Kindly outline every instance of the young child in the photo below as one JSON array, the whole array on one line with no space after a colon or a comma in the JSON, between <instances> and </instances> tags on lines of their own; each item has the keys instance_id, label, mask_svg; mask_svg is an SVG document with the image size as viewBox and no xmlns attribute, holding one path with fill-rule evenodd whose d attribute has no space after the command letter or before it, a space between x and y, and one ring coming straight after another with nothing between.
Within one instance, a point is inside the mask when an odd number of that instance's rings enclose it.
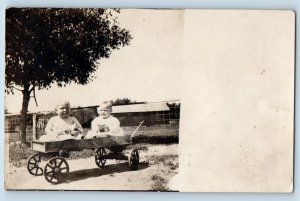
<instances>
[{"instance_id":1,"label":"young child","mask_svg":"<svg viewBox=\"0 0 300 201\"><path fill-rule=\"evenodd\" d=\"M99 111L99 116L94 119L91 124L91 130L86 136L86 138L92 138L96 136L117 136L124 135L124 133L121 127L120 128L120 124L119 120L111 115L112 110L112 106L111 102L107 101L105 101L100 104Z\"/></svg>"},{"instance_id":2,"label":"young child","mask_svg":"<svg viewBox=\"0 0 300 201\"><path fill-rule=\"evenodd\" d=\"M81 139L82 135L81 134L83 130L82 126L80 124L76 118L74 117L69 116L70 110L70 105L69 101L60 101L56 106L56 111L58 115L54 117L53 117L49 120L45 129L45 131L46 135L41 136L40 140L54 140L73 139Z\"/></svg>"}]
</instances>

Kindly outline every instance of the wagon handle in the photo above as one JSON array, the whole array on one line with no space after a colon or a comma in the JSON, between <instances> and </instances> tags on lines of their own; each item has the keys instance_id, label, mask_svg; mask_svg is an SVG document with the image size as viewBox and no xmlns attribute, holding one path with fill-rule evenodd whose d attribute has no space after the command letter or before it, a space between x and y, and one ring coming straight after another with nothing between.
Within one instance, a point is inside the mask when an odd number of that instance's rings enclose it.
<instances>
[{"instance_id":1,"label":"wagon handle","mask_svg":"<svg viewBox=\"0 0 300 201\"><path fill-rule=\"evenodd\" d=\"M133 137L141 126L144 122L143 120L142 122L140 122L139 126L138 126L131 136L132 139Z\"/></svg>"}]
</instances>

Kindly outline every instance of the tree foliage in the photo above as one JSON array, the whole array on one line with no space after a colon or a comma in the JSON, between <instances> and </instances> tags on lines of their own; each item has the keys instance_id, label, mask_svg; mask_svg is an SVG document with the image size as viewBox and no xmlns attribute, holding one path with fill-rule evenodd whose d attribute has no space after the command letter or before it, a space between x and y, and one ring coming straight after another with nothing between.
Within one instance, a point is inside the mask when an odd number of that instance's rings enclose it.
<instances>
[{"instance_id":1,"label":"tree foliage","mask_svg":"<svg viewBox=\"0 0 300 201\"><path fill-rule=\"evenodd\" d=\"M23 88L29 85L38 89L49 88L54 82L59 86L63 86L72 82L80 84L85 84L93 79L93 74L97 68L96 61L101 58L108 58L113 49L117 49L124 45L128 45L131 38L129 31L120 27L114 14L119 13L119 9L71 9L49 8L11 8L6 11L6 65L5 76L6 92L11 92L14 86L19 86Z\"/></svg>"},{"instance_id":2,"label":"tree foliage","mask_svg":"<svg viewBox=\"0 0 300 201\"><path fill-rule=\"evenodd\" d=\"M5 106L5 111L4 109L5 114L10 114L10 113L6 107Z\"/></svg>"},{"instance_id":3,"label":"tree foliage","mask_svg":"<svg viewBox=\"0 0 300 201\"><path fill-rule=\"evenodd\" d=\"M142 104L146 102L137 102L132 100L128 98L117 98L116 100L112 101L112 105L123 105L138 104Z\"/></svg>"}]
</instances>

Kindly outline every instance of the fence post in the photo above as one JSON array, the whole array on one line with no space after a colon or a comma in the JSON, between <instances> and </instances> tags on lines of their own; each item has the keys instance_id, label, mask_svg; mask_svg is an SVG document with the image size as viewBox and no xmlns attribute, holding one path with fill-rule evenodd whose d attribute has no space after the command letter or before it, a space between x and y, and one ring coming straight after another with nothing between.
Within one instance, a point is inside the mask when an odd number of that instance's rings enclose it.
<instances>
[{"instance_id":1,"label":"fence post","mask_svg":"<svg viewBox=\"0 0 300 201\"><path fill-rule=\"evenodd\" d=\"M33 140L36 140L37 138L37 131L36 124L37 126L36 118L36 114L33 114L33 118L32 116L33 120L33 125L32 129L33 133Z\"/></svg>"}]
</instances>

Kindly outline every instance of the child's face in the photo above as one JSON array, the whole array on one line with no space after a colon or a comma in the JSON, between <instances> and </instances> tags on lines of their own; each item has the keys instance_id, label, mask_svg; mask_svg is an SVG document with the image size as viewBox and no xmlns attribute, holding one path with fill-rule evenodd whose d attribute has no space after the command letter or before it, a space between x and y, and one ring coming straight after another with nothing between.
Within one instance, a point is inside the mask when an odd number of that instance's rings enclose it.
<instances>
[{"instance_id":1,"label":"child's face","mask_svg":"<svg viewBox=\"0 0 300 201\"><path fill-rule=\"evenodd\" d=\"M100 106L99 110L100 116L104 119L108 118L110 115L112 111L113 110L109 107L102 107Z\"/></svg>"},{"instance_id":2,"label":"child's face","mask_svg":"<svg viewBox=\"0 0 300 201\"><path fill-rule=\"evenodd\" d=\"M70 105L68 104L64 104L59 106L56 108L56 112L57 111L59 117L63 119L65 119L69 117L70 109Z\"/></svg>"}]
</instances>

